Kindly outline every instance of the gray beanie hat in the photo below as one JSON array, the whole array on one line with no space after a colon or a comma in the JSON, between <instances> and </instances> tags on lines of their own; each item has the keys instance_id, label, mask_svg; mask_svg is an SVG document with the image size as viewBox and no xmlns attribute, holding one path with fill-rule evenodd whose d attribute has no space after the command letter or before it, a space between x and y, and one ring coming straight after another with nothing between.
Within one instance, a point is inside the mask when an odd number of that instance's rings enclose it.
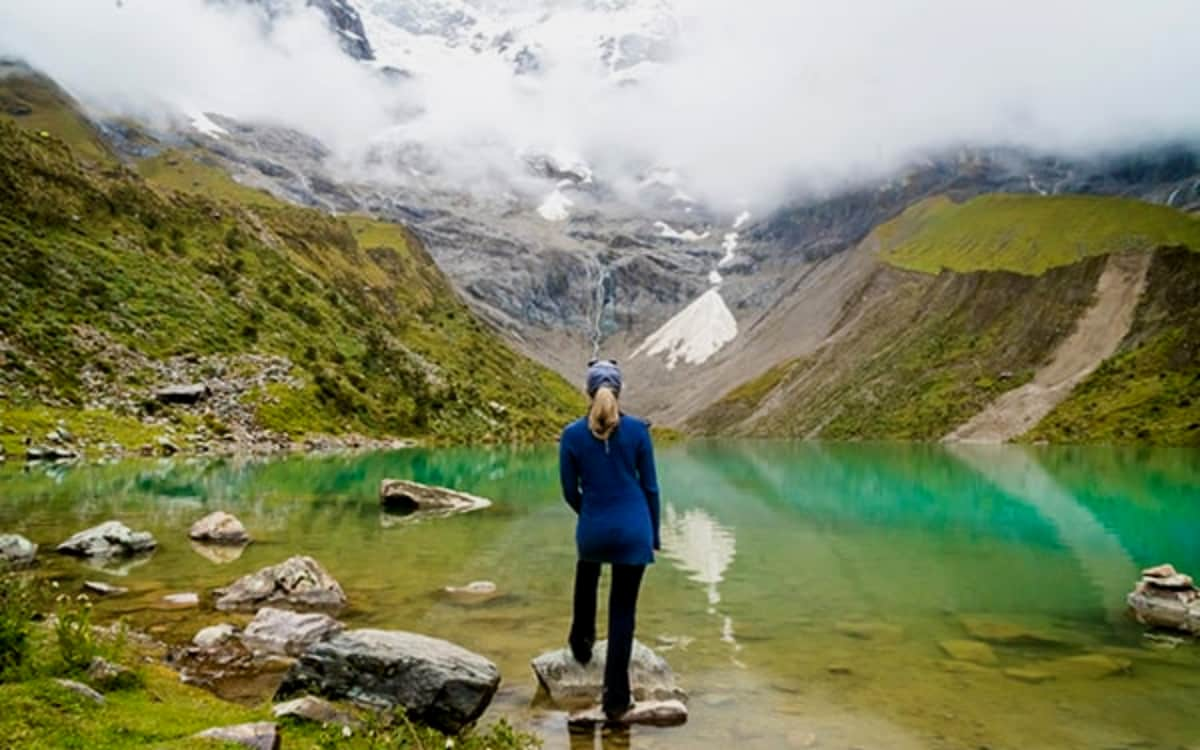
<instances>
[{"instance_id":1,"label":"gray beanie hat","mask_svg":"<svg viewBox=\"0 0 1200 750\"><path fill-rule=\"evenodd\" d=\"M587 374L587 383L586 387L589 398L594 397L597 390L602 387L608 387L612 389L615 395L619 395L623 384L621 372L615 360L595 360L590 362Z\"/></svg>"}]
</instances>

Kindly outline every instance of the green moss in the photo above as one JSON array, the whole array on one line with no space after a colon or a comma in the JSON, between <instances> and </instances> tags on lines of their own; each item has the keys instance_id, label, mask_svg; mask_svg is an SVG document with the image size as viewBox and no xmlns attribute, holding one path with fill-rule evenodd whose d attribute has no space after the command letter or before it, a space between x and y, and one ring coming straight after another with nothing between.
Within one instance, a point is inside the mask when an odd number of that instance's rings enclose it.
<instances>
[{"instance_id":1,"label":"green moss","mask_svg":"<svg viewBox=\"0 0 1200 750\"><path fill-rule=\"evenodd\" d=\"M468 310L417 239L405 228L362 217L340 218L283 203L243 187L186 154L165 155L143 169L156 183L124 170L99 169L75 160L66 144L0 122L0 340L0 383L8 397L0 413L33 410L51 402L65 411L82 407L89 395L80 375L86 368L104 365L106 382L146 399L156 377L135 363L179 355L207 355L233 362L244 353L287 357L294 365L290 376L300 387L272 386L256 395L261 426L294 435L354 432L370 436L426 437L446 441L523 441L549 439L582 407L582 397L558 376L515 352ZM128 354L107 361L86 344L99 337Z\"/></svg>"},{"instance_id":2,"label":"green moss","mask_svg":"<svg viewBox=\"0 0 1200 750\"><path fill-rule=\"evenodd\" d=\"M1166 246L1184 246L1200 251L1200 218L1166 207L1126 198L1075 195L1063 196L1003 195L982 195L959 205L943 197L926 200L876 230L875 236L880 242L880 258L897 267L923 272L1000 270L1035 275L1097 255L1132 249L1148 250Z\"/></svg>"},{"instance_id":3,"label":"green moss","mask_svg":"<svg viewBox=\"0 0 1200 750\"><path fill-rule=\"evenodd\" d=\"M1128 443L1133 442L1174 445L1200 445L1200 255L1178 250L1158 251L1148 274L1146 289L1135 315L1131 330L1117 354L1102 364L1024 438L1031 441Z\"/></svg>"},{"instance_id":4,"label":"green moss","mask_svg":"<svg viewBox=\"0 0 1200 750\"><path fill-rule=\"evenodd\" d=\"M165 431L163 426L146 424L134 417L117 415L105 410L58 408L36 405L19 408L0 407L0 442L9 456L22 456L25 450L24 437L30 436L35 444L44 444L46 435L55 429L62 423L69 432L83 444L94 446L99 443L115 443L123 446L134 447L154 443Z\"/></svg>"}]
</instances>

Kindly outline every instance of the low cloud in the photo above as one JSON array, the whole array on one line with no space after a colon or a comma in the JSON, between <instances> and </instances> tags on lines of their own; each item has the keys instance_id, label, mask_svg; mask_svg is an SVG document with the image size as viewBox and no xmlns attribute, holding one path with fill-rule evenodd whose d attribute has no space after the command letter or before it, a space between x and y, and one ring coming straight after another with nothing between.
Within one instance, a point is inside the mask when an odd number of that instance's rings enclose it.
<instances>
[{"instance_id":1,"label":"low cloud","mask_svg":"<svg viewBox=\"0 0 1200 750\"><path fill-rule=\"evenodd\" d=\"M1070 155L1200 137L1200 97L1193 95L1200 73L1200 17L1193 0L1130 3L1125 0L1017 0L998 6L947 0L812 2L792 0L679 0L668 17L667 60L639 69L637 85L620 85L600 62L593 27L606 15L591 4L461 6L495 28L522 24L535 39L542 68L534 75L513 76L511 59L393 30L371 39L383 61L411 62L412 77L398 83L343 55L319 12L300 7L272 24L246 5L186 0L43 0L0 7L0 52L25 57L91 105L148 116L173 111L208 111L287 124L321 137L348 166L360 163L365 154L417 141L446 179L469 185L523 182L523 153L557 153L584 160L615 184L631 184L651 165L671 166L685 176L689 191L722 207L771 204L798 189L818 190L884 174L931 151L965 145L1010 145ZM363 9L379 29L378 15L404 0L363 0ZM643 0L629 14L652 15L664 2Z\"/></svg>"}]
</instances>

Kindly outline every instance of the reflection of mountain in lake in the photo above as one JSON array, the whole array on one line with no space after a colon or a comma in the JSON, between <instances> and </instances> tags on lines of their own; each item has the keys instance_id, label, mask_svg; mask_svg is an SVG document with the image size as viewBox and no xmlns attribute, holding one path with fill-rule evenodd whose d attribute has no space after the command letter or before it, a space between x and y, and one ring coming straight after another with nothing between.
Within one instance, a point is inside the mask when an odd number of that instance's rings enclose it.
<instances>
[{"instance_id":1,"label":"reflection of mountain in lake","mask_svg":"<svg viewBox=\"0 0 1200 750\"><path fill-rule=\"evenodd\" d=\"M694 507L679 514L673 505L666 506L661 532L664 555L689 575L690 580L706 584L709 604L714 605L721 601L717 586L723 579L723 575L735 557L735 539L732 531L722 526L704 510Z\"/></svg>"}]
</instances>

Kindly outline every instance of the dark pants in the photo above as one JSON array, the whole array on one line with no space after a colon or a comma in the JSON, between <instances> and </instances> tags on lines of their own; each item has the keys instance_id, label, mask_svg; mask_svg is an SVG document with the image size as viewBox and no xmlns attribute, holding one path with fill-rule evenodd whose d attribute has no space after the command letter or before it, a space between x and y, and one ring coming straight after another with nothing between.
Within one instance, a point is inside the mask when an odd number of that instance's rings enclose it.
<instances>
[{"instance_id":1,"label":"dark pants","mask_svg":"<svg viewBox=\"0 0 1200 750\"><path fill-rule=\"evenodd\" d=\"M608 614L608 646L605 666L603 707L606 711L623 712L631 701L629 669L635 626L637 600L645 566L613 564ZM595 640L595 628L598 585L602 564L581 560L577 562L574 595L573 619L569 642L576 657L585 661L590 657L591 647Z\"/></svg>"}]
</instances>

